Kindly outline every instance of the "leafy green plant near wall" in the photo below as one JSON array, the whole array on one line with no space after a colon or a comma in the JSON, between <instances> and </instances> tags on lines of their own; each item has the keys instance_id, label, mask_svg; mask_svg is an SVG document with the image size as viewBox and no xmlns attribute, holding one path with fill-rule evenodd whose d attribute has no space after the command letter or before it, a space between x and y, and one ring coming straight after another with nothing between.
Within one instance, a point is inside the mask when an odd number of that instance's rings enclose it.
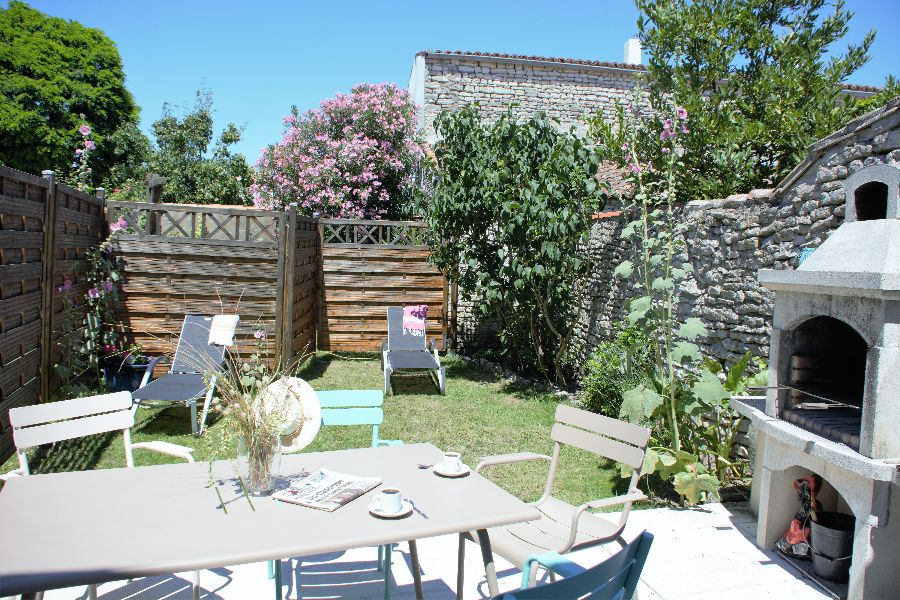
<instances>
[{"instance_id":1,"label":"leafy green plant near wall","mask_svg":"<svg viewBox=\"0 0 900 600\"><path fill-rule=\"evenodd\" d=\"M726 481L741 477L742 469L732 461L732 448L739 421L730 405L730 397L745 385L751 358L749 354L726 372L721 365L703 360L697 340L708 333L698 318L680 319L677 314L677 291L681 283L690 278L693 270L686 257L685 226L677 218L674 210L685 167L683 138L690 135L687 110L667 104L657 108L656 116L641 115L635 107L643 105L639 90L627 107L619 107L617 124L611 125L599 116L590 122L591 132L610 153L608 157L619 162L636 192L625 211L630 217L620 236L632 250L631 256L616 267L615 273L634 294L628 302L627 324L645 335L651 360L647 379L623 393L619 417L653 426L653 435L643 469L645 475L655 473L672 480L676 491L688 502L696 504Z\"/></svg>"},{"instance_id":2,"label":"leafy green plant near wall","mask_svg":"<svg viewBox=\"0 0 900 600\"><path fill-rule=\"evenodd\" d=\"M595 177L599 161L593 149L570 132L561 131L557 122L540 113L520 123L509 112L492 124L483 123L476 104L452 113L441 113L434 123L440 139L435 148L438 170L427 218L432 238L432 261L457 282L463 294L476 300L479 313L498 321L502 352L509 363L525 371L534 369L563 385L568 378L565 362L575 320L573 286L589 267L577 251L589 234L590 215L600 207L602 186Z\"/></svg>"},{"instance_id":3,"label":"leafy green plant near wall","mask_svg":"<svg viewBox=\"0 0 900 600\"><path fill-rule=\"evenodd\" d=\"M619 415L624 392L648 381L648 377L652 364L649 342L644 334L634 328L624 327L612 339L601 342L583 366L580 387L580 398L585 409L615 418Z\"/></svg>"}]
</instances>

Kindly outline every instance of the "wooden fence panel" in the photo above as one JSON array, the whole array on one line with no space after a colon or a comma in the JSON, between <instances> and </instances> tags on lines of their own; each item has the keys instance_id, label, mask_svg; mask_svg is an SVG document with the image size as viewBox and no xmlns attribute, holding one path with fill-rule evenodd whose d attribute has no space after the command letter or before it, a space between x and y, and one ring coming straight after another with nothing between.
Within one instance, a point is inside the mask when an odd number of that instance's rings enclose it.
<instances>
[{"instance_id":1,"label":"wooden fence panel","mask_svg":"<svg viewBox=\"0 0 900 600\"><path fill-rule=\"evenodd\" d=\"M103 221L102 200L53 181L0 166L0 462L10 455L13 449L8 414L9 408L40 403L48 400L57 383L52 374L52 366L59 358L58 342L60 325L67 309L62 295L71 294L72 318L78 318L82 314L88 264L85 258L86 251L99 243ZM66 276L73 282L72 291L59 291Z\"/></svg>"},{"instance_id":2,"label":"wooden fence panel","mask_svg":"<svg viewBox=\"0 0 900 600\"><path fill-rule=\"evenodd\" d=\"M425 224L420 222L401 222L324 219L319 223L322 242L321 293L318 346L320 350L343 351L378 351L387 333L387 307L414 304L428 304L427 335L434 338L439 347L443 349L446 332L446 281L442 273L428 262L429 250L425 243Z\"/></svg>"},{"instance_id":3,"label":"wooden fence panel","mask_svg":"<svg viewBox=\"0 0 900 600\"><path fill-rule=\"evenodd\" d=\"M290 307L290 312L285 315L286 327L285 340L289 343L293 357L300 357L316 351L318 290L320 253L317 220L292 213L289 217L292 221L289 225L291 234L288 240L291 250L286 266L288 270L286 274L285 308Z\"/></svg>"},{"instance_id":4,"label":"wooden fence panel","mask_svg":"<svg viewBox=\"0 0 900 600\"><path fill-rule=\"evenodd\" d=\"M281 342L285 214L234 207L108 202L108 217L111 222L123 217L130 225L112 244L123 280L117 317L123 324L127 338L141 344L147 354L173 356L185 314L239 314L241 319L235 340L238 353L245 356L260 349L274 357ZM267 339L259 341L253 335L258 330L266 331Z\"/></svg>"}]
</instances>

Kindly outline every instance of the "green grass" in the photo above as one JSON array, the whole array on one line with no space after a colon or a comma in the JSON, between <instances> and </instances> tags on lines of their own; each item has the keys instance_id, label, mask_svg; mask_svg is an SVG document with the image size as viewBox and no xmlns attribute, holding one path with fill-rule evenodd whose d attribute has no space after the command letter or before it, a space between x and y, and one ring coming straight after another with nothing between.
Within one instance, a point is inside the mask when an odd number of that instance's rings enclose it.
<instances>
[{"instance_id":1,"label":"green grass","mask_svg":"<svg viewBox=\"0 0 900 600\"><path fill-rule=\"evenodd\" d=\"M394 395L385 398L385 420L379 431L381 439L399 439L407 443L429 442L442 449L459 451L467 464L474 466L482 456L527 451L549 454L553 447L549 436L558 399L553 394L530 388L515 387L498 378L457 359L447 358L447 396L440 396L432 379L426 375L394 375ZM132 432L133 442L163 440L196 448L194 455L198 461L234 457L234 448L222 442L222 423L214 420L201 439L191 435L187 408L149 409L141 408ZM34 473L123 467L125 463L121 434L105 434L36 449L29 453L29 463ZM577 449L564 448L554 492L555 496L575 504L624 492L627 481L619 477L617 468ZM343 389L377 389L382 384L382 374L378 358L371 355L354 355L344 358L321 353L301 367L299 374L318 390ZM493 467L484 473L509 491L526 500L536 499L541 493L546 476L546 462L539 462ZM371 431L367 426L323 427L312 444L304 452L364 447L370 445ZM171 458L144 451L135 451L135 464L144 465L171 462ZM18 466L13 456L0 469L4 473Z\"/></svg>"}]
</instances>

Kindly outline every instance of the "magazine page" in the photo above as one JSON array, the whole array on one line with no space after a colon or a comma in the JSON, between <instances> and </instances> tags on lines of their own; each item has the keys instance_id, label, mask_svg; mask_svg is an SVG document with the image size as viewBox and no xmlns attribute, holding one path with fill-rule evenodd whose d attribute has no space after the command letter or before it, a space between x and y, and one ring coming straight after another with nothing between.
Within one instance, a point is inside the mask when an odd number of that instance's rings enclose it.
<instances>
[{"instance_id":1,"label":"magazine page","mask_svg":"<svg viewBox=\"0 0 900 600\"><path fill-rule=\"evenodd\" d=\"M333 511L367 492L380 484L382 479L375 477L364 478L332 471L325 468L321 468L314 472L305 474L291 481L291 487L273 494L272 498L322 510Z\"/></svg>"}]
</instances>

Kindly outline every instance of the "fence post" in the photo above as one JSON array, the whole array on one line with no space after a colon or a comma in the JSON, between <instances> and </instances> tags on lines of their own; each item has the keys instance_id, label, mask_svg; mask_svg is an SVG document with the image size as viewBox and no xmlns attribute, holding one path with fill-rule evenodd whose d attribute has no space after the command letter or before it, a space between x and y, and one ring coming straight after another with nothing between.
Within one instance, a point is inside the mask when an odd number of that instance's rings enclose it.
<instances>
[{"instance_id":1,"label":"fence post","mask_svg":"<svg viewBox=\"0 0 900 600\"><path fill-rule=\"evenodd\" d=\"M55 257L56 203L56 191L55 174L53 170L43 170L42 177L50 182L45 195L43 232L44 236L42 253L43 263L41 305L40 315L41 329L41 351L39 368L40 378L40 390L39 403L49 402L51 366L52 323L53 319Z\"/></svg>"},{"instance_id":2,"label":"fence post","mask_svg":"<svg viewBox=\"0 0 900 600\"><path fill-rule=\"evenodd\" d=\"M160 203L163 186L167 182L167 178L152 173L147 176L147 184L146 188L147 194L146 201L152 204L156 204ZM160 214L151 210L148 215L147 226L147 235L158 235L160 228Z\"/></svg>"},{"instance_id":3,"label":"fence post","mask_svg":"<svg viewBox=\"0 0 900 600\"><path fill-rule=\"evenodd\" d=\"M324 337L328 322L326 311L326 294L324 278L324 226L321 215L317 211L313 215L317 222L318 238L316 288L316 351L322 347L322 338ZM330 337L326 344L330 351Z\"/></svg>"},{"instance_id":4,"label":"fence post","mask_svg":"<svg viewBox=\"0 0 900 600\"><path fill-rule=\"evenodd\" d=\"M287 220L286 227L283 278L283 300L282 304L283 324L283 342L282 363L285 368L293 358L293 332L294 310L294 286L296 245L297 217L296 203L291 203L285 214Z\"/></svg>"}]
</instances>

